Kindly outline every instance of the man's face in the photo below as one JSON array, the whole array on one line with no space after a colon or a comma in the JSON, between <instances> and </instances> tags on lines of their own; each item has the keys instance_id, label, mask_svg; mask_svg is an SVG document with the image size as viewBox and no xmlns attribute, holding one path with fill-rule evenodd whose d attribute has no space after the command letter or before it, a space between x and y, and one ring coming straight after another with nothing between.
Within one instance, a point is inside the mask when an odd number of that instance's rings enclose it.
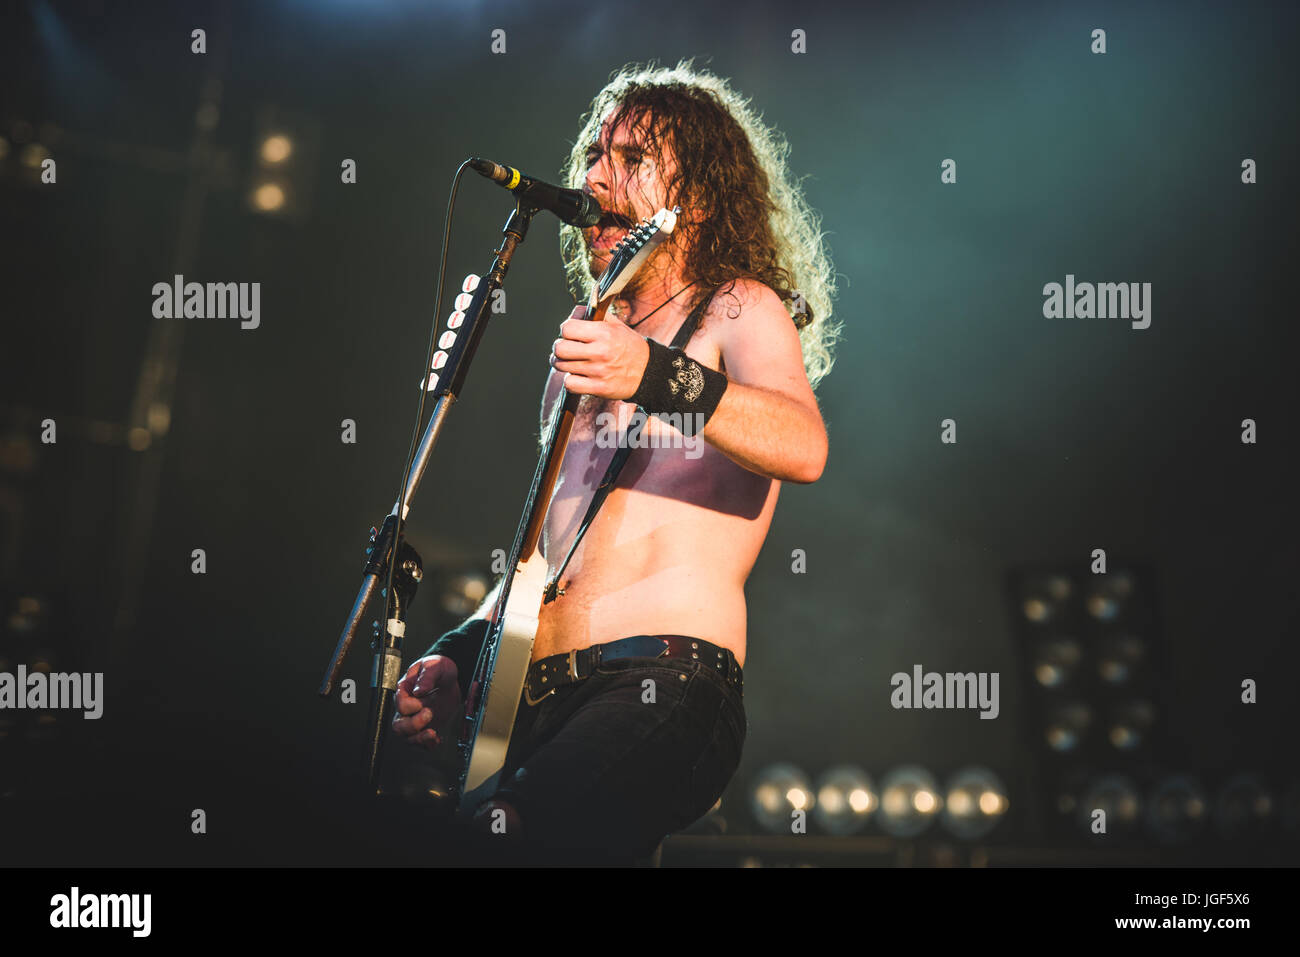
<instances>
[{"instance_id":1,"label":"man's face","mask_svg":"<svg viewBox=\"0 0 1300 957\"><path fill-rule=\"evenodd\" d=\"M656 156L644 144L644 123L634 130L623 120L611 129L611 117L607 116L602 124L602 132L599 141L588 144L585 189L597 199L605 213L599 225L582 230L589 253L591 275L598 278L610 261L610 250L641 220L650 218L668 203L666 183L676 170L670 149L665 148L663 157ZM658 260L661 250L651 258Z\"/></svg>"}]
</instances>

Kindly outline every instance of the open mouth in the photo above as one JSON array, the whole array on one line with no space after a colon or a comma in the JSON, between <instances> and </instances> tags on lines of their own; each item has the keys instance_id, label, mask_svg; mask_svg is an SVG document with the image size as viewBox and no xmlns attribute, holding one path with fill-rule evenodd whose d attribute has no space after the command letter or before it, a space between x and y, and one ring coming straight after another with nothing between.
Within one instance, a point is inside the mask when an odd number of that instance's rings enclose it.
<instances>
[{"instance_id":1,"label":"open mouth","mask_svg":"<svg viewBox=\"0 0 1300 957\"><path fill-rule=\"evenodd\" d=\"M616 212L606 211L594 228L589 241L592 250L604 250L612 248L632 229L635 224L633 220L628 217Z\"/></svg>"}]
</instances>

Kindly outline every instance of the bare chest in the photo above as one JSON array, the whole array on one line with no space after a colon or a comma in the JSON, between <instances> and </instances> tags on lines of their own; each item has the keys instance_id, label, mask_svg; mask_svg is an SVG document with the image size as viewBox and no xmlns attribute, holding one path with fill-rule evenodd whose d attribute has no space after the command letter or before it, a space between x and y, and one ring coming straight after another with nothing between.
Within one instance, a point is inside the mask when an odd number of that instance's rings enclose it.
<instances>
[{"instance_id":1,"label":"bare chest","mask_svg":"<svg viewBox=\"0 0 1300 957\"><path fill-rule=\"evenodd\" d=\"M706 441L670 416L646 416L629 403L585 396L579 406L545 525L548 541L567 545L577 530L597 488L606 477L612 461L620 448L628 448L630 453L616 479L615 489L632 489L653 494L656 489L675 488L678 492L712 484L719 463L706 453ZM674 505L670 497L655 503L661 522L670 521ZM655 525L653 503L646 502L638 524ZM557 559L548 547L547 558Z\"/></svg>"}]
</instances>

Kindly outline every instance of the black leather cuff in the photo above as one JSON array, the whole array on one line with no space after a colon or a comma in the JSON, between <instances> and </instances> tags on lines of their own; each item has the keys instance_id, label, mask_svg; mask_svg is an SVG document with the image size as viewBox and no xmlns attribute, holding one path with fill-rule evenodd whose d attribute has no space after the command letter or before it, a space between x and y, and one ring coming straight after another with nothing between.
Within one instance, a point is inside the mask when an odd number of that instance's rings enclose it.
<instances>
[{"instance_id":1,"label":"black leather cuff","mask_svg":"<svg viewBox=\"0 0 1300 957\"><path fill-rule=\"evenodd\" d=\"M727 387L728 379L724 373L709 368L687 356L682 349L665 346L651 339L646 339L651 353L638 390L627 401L635 403L650 413L675 413L701 416L696 434L713 413Z\"/></svg>"}]
</instances>

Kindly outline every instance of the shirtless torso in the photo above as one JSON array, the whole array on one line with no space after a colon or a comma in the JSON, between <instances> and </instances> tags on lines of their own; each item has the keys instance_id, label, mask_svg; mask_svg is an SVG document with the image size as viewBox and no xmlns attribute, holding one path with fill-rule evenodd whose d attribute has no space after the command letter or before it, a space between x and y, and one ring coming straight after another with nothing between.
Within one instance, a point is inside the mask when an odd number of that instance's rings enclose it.
<instances>
[{"instance_id":1,"label":"shirtless torso","mask_svg":"<svg viewBox=\"0 0 1300 957\"><path fill-rule=\"evenodd\" d=\"M688 449L673 441L671 427L652 418L644 429L650 446L635 450L560 580L566 593L542 608L533 659L637 634L680 634L703 639L731 650L743 667L746 647L746 610L744 586L767 534L782 483L749 471L700 438ZM635 407L624 401L583 396L543 531L542 548L553 575L574 537L594 491L616 449L596 444L597 414L608 411L617 415L620 435ZM712 319L722 305L713 303L684 351L711 368L723 368ZM664 343L670 342L688 313L675 303L637 332ZM543 422L548 421L561 387L562 375L552 369L543 400Z\"/></svg>"}]
</instances>

